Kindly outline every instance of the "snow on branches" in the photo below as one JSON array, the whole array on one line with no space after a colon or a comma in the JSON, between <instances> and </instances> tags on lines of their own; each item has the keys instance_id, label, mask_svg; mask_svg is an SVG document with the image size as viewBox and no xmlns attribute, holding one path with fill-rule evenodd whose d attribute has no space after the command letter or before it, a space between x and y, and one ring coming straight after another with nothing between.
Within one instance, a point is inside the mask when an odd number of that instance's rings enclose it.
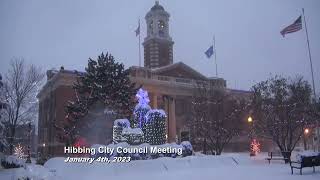
<instances>
[{"instance_id":1,"label":"snow on branches","mask_svg":"<svg viewBox=\"0 0 320 180\"><path fill-rule=\"evenodd\" d=\"M298 77L294 79L286 78L280 76L276 76L254 85L252 89L253 93L251 101L252 102L251 107L254 121L253 125L256 135L273 140L278 146L281 151L292 151L301 137L305 127L314 125L317 118L313 102L311 98L311 87L308 82L301 77Z\"/></svg>"},{"instance_id":2,"label":"snow on branches","mask_svg":"<svg viewBox=\"0 0 320 180\"><path fill-rule=\"evenodd\" d=\"M73 87L76 96L75 101L70 101L66 107L66 120L61 124L56 123L56 127L60 133L59 136L61 141L66 142L66 140L70 143L74 143L75 139L79 136L79 129L84 129L89 127L90 122L83 117L87 115L91 107L97 103L100 103L112 112L113 115L127 117L131 115L134 105L134 96L136 92L135 84L130 81L129 76L129 70L124 68L124 65L115 61L114 57L110 54L102 54L95 60L89 58L85 73L78 73L78 78Z\"/></svg>"}]
</instances>

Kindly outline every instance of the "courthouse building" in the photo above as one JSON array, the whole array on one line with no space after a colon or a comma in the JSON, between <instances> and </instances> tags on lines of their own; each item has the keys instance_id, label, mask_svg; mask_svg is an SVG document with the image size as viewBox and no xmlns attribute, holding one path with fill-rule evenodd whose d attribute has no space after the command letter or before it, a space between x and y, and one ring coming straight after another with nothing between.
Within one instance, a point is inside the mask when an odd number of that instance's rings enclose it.
<instances>
[{"instance_id":1,"label":"courthouse building","mask_svg":"<svg viewBox=\"0 0 320 180\"><path fill-rule=\"evenodd\" d=\"M192 117L191 104L191 100L196 88L196 81L206 81L214 88L222 89L234 96L243 97L248 97L249 91L236 90L227 88L226 82L223 78L213 77L207 77L182 62L174 62L173 57L173 48L174 42L169 33L169 13L157 2L146 15L145 18L147 25L147 35L144 39L143 45L144 47L144 67L138 67L136 66L130 67L130 79L138 85L140 85L149 92L150 104L152 108L160 108L165 110L167 114L167 128L168 142L177 142L189 139L189 133L185 122ZM54 122L64 121L65 117L65 106L68 101L74 99L74 93L72 86L76 80L77 76L77 72L61 68L59 71L51 70L47 71L47 81L38 95L39 101L39 151L46 155L53 156L62 154L64 144L58 141L56 134L56 130L54 126ZM103 121L97 124L94 130L96 134L95 139L90 141L91 143L108 144L112 139L112 128L113 120L107 122ZM242 147L235 147L234 151L248 149L247 143ZM103 110L95 112L103 118ZM248 141L245 137L242 141Z\"/></svg>"}]
</instances>

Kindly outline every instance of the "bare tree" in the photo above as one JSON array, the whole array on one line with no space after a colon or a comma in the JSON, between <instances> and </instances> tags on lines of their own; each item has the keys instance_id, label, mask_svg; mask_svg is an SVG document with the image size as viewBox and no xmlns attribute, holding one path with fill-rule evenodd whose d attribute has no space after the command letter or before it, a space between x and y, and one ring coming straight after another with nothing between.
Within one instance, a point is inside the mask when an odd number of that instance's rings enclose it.
<instances>
[{"instance_id":1,"label":"bare tree","mask_svg":"<svg viewBox=\"0 0 320 180\"><path fill-rule=\"evenodd\" d=\"M198 86L194 95L192 105L193 103L193 111L194 117L190 120L189 124L193 143L201 147L205 154L208 149L213 153L220 155L226 145L230 142L233 137L237 136L241 132L243 123L242 121L244 118L247 105L244 99L237 99L233 97L224 90L226 89L215 89L211 87L206 83L198 83Z\"/></svg>"},{"instance_id":2,"label":"bare tree","mask_svg":"<svg viewBox=\"0 0 320 180\"><path fill-rule=\"evenodd\" d=\"M253 86L252 106L255 132L258 136L270 139L275 142L285 157L290 158L291 153L303 134L304 128L315 123L316 117L315 107L311 98L311 88L308 82L301 77L292 80L282 77L276 76Z\"/></svg>"},{"instance_id":3,"label":"bare tree","mask_svg":"<svg viewBox=\"0 0 320 180\"><path fill-rule=\"evenodd\" d=\"M16 130L17 126L22 124L33 123L37 117L37 113L38 105L36 95L38 91L44 76L40 68L33 65L26 65L23 59L14 58L16 59L11 60L10 67L7 73L3 84L4 90L4 94L6 107L3 114L2 120L6 127L7 133L7 140L9 144L10 148L10 154L14 153L13 152L13 147L16 137Z\"/></svg>"}]
</instances>

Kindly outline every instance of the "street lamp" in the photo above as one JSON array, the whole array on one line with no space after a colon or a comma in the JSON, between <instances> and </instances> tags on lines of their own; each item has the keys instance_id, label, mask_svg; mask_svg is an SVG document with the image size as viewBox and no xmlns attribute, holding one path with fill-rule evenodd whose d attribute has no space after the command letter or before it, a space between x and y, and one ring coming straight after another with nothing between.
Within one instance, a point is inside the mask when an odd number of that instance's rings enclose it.
<instances>
[{"instance_id":1,"label":"street lamp","mask_svg":"<svg viewBox=\"0 0 320 180\"><path fill-rule=\"evenodd\" d=\"M31 124L30 122L28 125L28 142L29 140L28 144L29 142L28 147L28 156L26 162L27 163L31 163L31 133L32 129Z\"/></svg>"},{"instance_id":2,"label":"street lamp","mask_svg":"<svg viewBox=\"0 0 320 180\"><path fill-rule=\"evenodd\" d=\"M307 137L310 132L311 131L307 128L305 128L304 131L303 142L304 146L304 150L307 150L308 149L307 142Z\"/></svg>"},{"instance_id":3,"label":"street lamp","mask_svg":"<svg viewBox=\"0 0 320 180\"><path fill-rule=\"evenodd\" d=\"M247 120L247 121L249 124L249 131L250 147L250 156L255 156L256 154L253 149L252 146L253 145L255 141L253 137L254 137L253 126L253 118L250 116L252 115L250 115Z\"/></svg>"}]
</instances>

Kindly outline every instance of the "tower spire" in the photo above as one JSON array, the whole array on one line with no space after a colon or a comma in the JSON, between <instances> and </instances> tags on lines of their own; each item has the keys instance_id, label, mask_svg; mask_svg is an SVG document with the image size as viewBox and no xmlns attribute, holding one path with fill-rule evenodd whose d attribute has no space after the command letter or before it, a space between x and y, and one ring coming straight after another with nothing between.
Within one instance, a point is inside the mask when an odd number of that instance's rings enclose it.
<instances>
[{"instance_id":1,"label":"tower spire","mask_svg":"<svg viewBox=\"0 0 320 180\"><path fill-rule=\"evenodd\" d=\"M169 19L170 15L159 3L159 1L155 1L155 4L146 15L145 18L147 25L147 36L144 40L143 44L144 48L144 66L150 68L156 68L168 65L173 63L173 42L170 36L169 31Z\"/></svg>"}]
</instances>

